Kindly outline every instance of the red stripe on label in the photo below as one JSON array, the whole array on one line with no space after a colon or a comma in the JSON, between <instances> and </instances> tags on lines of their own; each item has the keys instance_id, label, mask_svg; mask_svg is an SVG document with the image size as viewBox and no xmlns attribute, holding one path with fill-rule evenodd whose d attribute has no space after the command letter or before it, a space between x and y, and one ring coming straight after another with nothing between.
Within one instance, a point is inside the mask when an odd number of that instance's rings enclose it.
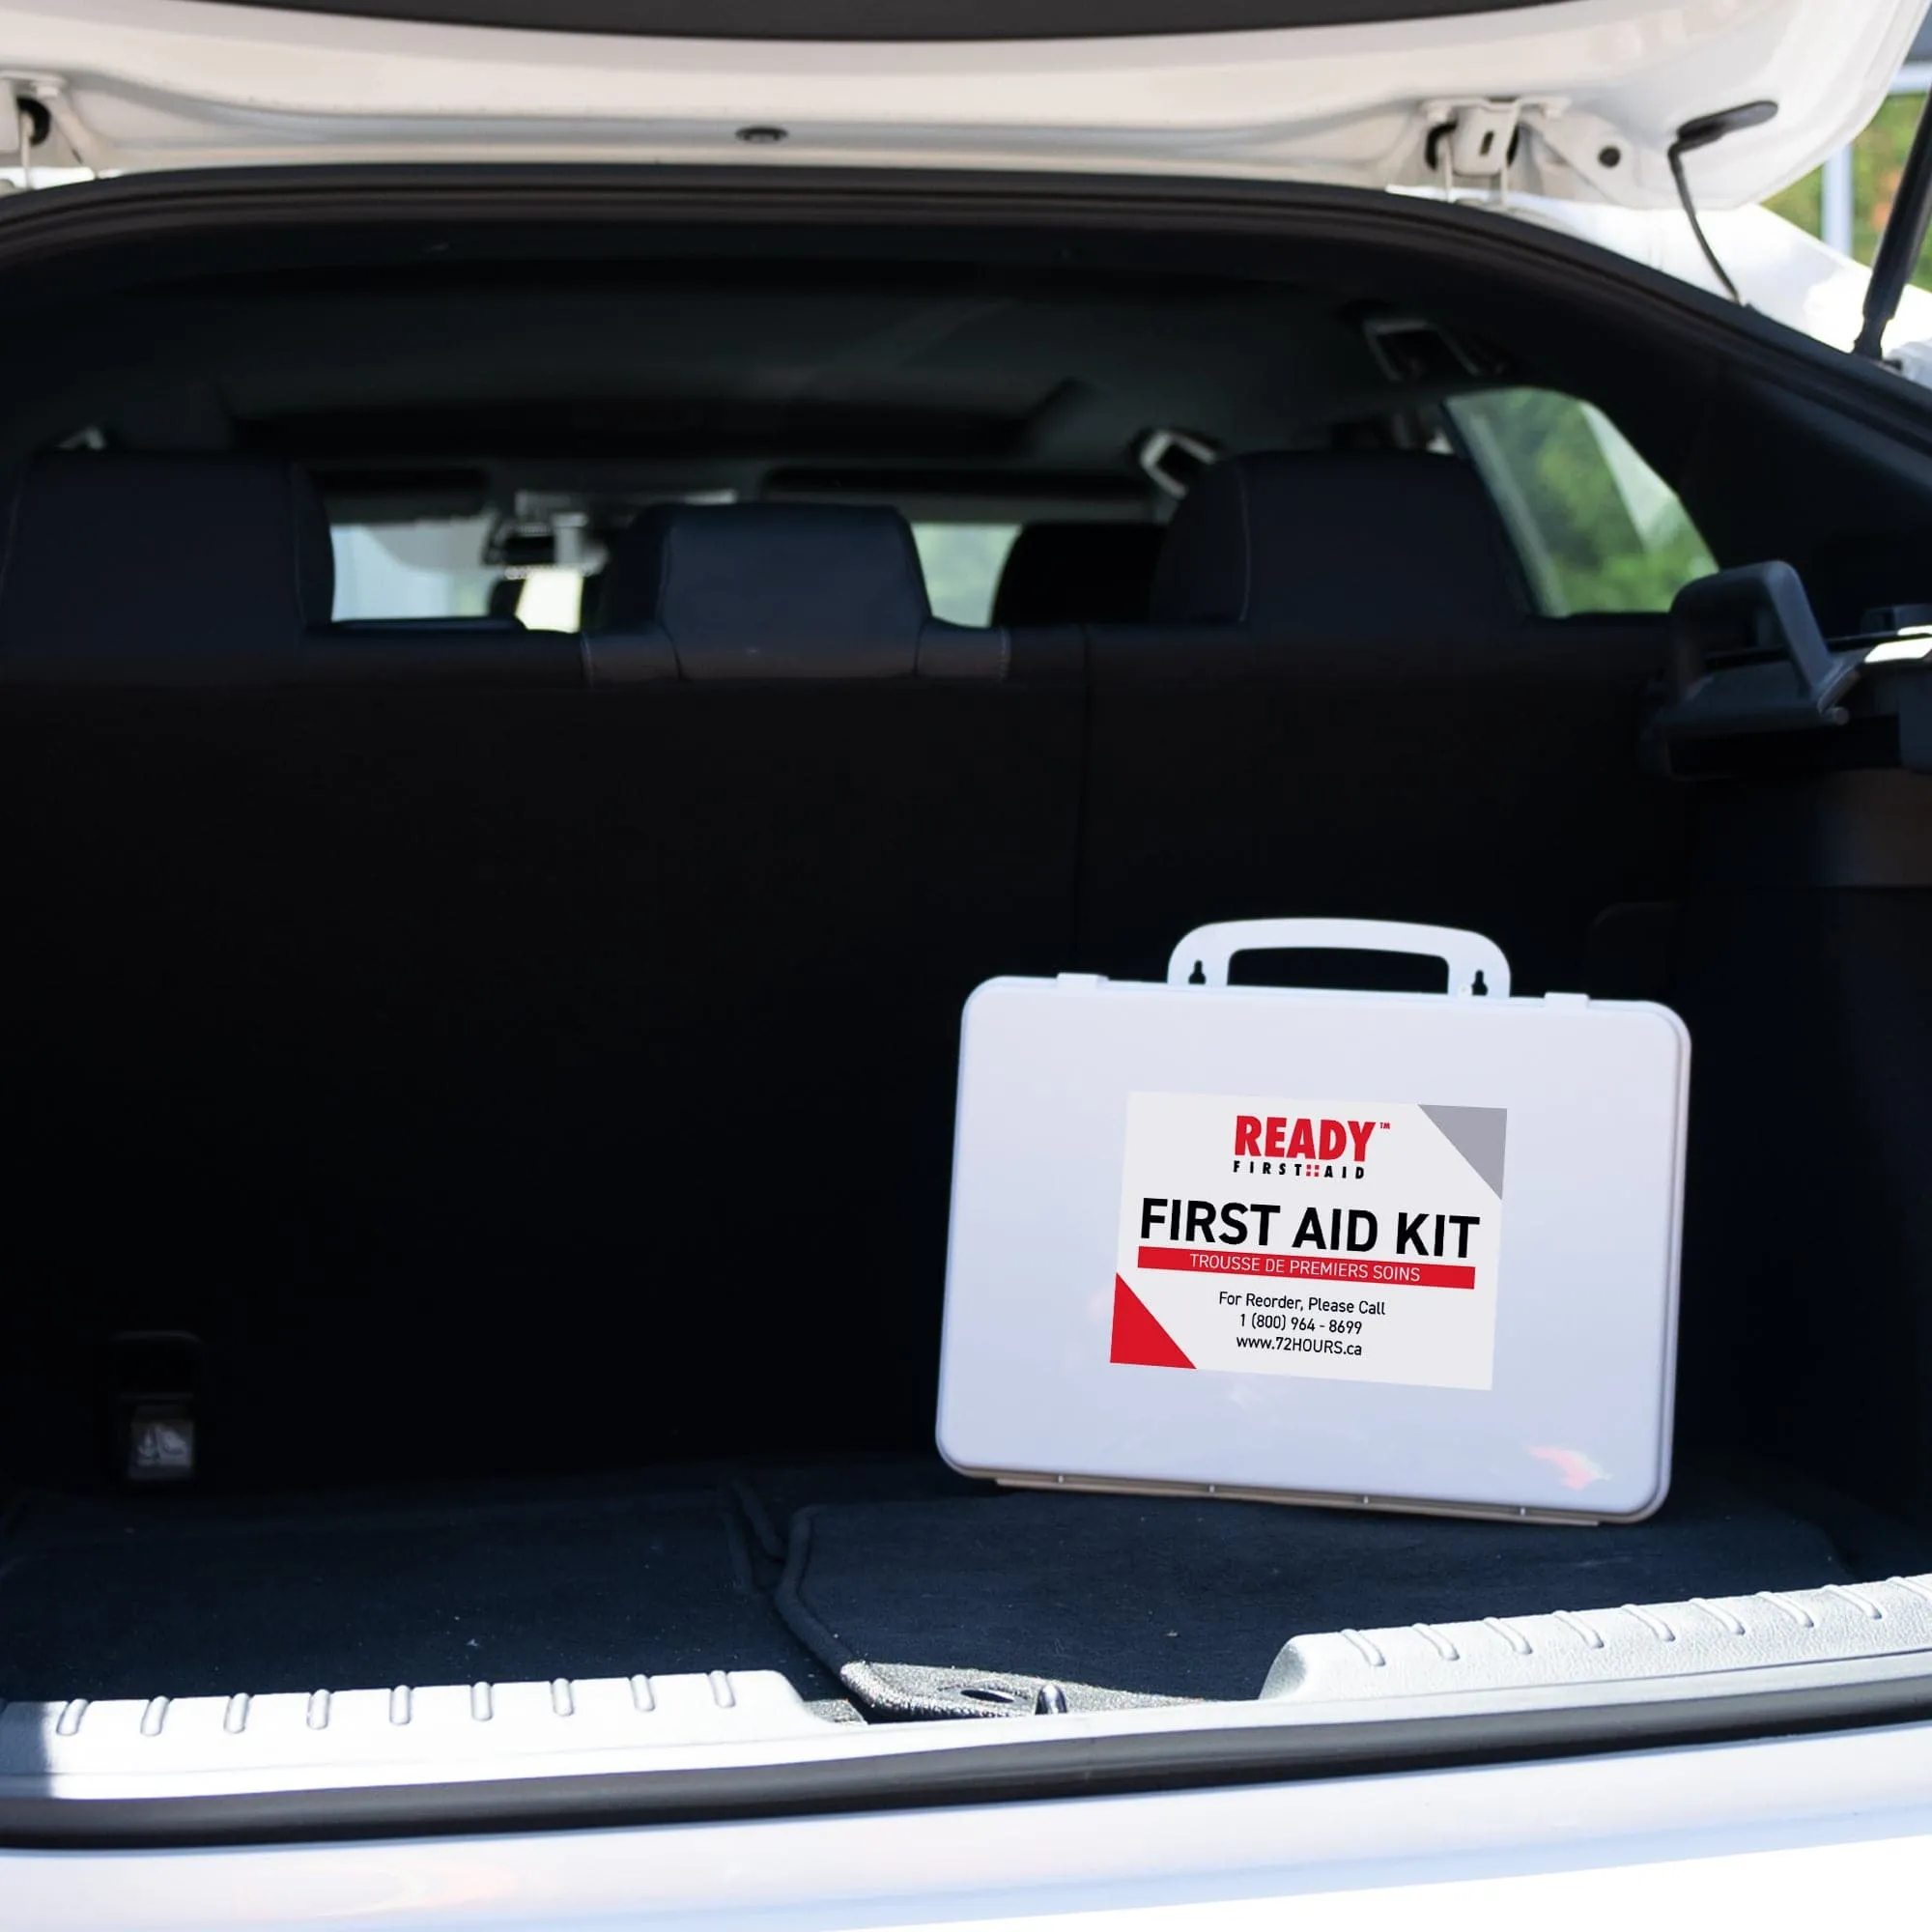
<instances>
[{"instance_id":1,"label":"red stripe on label","mask_svg":"<svg viewBox=\"0 0 1932 1932\"><path fill-rule=\"evenodd\" d=\"M1436 1263L1298 1254L1267 1254L1246 1251L1141 1246L1136 1264L1143 1269L1303 1279L1378 1286L1414 1286L1474 1290L1475 1267Z\"/></svg>"}]
</instances>

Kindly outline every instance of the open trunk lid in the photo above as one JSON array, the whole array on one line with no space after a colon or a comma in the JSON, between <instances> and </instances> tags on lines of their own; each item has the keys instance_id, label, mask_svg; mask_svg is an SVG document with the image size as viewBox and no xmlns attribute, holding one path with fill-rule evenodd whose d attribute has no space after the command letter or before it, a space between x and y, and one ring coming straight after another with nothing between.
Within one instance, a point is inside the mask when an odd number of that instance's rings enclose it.
<instances>
[{"instance_id":1,"label":"open trunk lid","mask_svg":"<svg viewBox=\"0 0 1932 1932\"><path fill-rule=\"evenodd\" d=\"M1922 0L1881 0L1850 11L1815 0L1509 0L1480 11L1461 0L1143 0L1103 8L1089 0L746 0L697 7L679 0L14 0L0 8L0 72L45 110L30 114L40 165L103 172L232 164L407 160L684 161L775 156L815 163L1161 169L1400 188L1460 183L1643 209L1674 201L1667 152L1683 124L1749 102L1773 102L1776 114L1697 154L1690 174L1703 206L1749 203L1802 175L1869 120L1919 25Z\"/></svg>"}]
</instances>

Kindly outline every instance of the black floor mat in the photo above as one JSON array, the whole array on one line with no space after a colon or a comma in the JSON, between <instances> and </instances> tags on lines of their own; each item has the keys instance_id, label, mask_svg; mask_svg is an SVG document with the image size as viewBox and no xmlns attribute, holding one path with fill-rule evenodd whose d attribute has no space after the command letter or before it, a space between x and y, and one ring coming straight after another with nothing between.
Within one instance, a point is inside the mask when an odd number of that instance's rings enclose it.
<instances>
[{"instance_id":1,"label":"black floor mat","mask_svg":"<svg viewBox=\"0 0 1932 1932\"><path fill-rule=\"evenodd\" d=\"M1645 1524L1590 1528L1485 1522L1222 1502L1016 1492L981 1498L858 1503L800 1511L779 1603L796 1631L864 1701L888 1714L985 1712L1031 1700L1040 1680L1161 1697L1254 1698L1281 1644L1300 1633L1607 1606L1853 1580L1832 1540L1808 1520L1719 1480L1681 1483L1664 1511Z\"/></svg>"},{"instance_id":2,"label":"black floor mat","mask_svg":"<svg viewBox=\"0 0 1932 1932\"><path fill-rule=\"evenodd\" d=\"M30 1494L0 1531L0 1697L46 1701L601 1676L720 1668L778 1668L810 1699L853 1692L879 1714L992 1713L1031 1701L1043 1679L1068 1686L1074 1703L1255 1695L1279 1646L1299 1632L1797 1587L1932 1565L1924 1539L1856 1548L1817 1496L1774 1503L1761 1481L1681 1480L1667 1511L1643 1526L1586 1530L1171 1500L995 1492L953 1476L930 1458L806 1460L743 1475L704 1467L591 1479L240 1500L163 1494L91 1500ZM781 1585L771 1553L788 1520L791 1550Z\"/></svg>"},{"instance_id":3,"label":"black floor mat","mask_svg":"<svg viewBox=\"0 0 1932 1932\"><path fill-rule=\"evenodd\" d=\"M810 1699L839 1691L781 1623L757 1582L735 1505L723 1488L651 1490L642 1485L534 1486L522 1496L490 1492L236 1502L160 1495L107 1502L29 1496L0 1540L0 1697L46 1701L605 1676L732 1668L778 1668Z\"/></svg>"}]
</instances>

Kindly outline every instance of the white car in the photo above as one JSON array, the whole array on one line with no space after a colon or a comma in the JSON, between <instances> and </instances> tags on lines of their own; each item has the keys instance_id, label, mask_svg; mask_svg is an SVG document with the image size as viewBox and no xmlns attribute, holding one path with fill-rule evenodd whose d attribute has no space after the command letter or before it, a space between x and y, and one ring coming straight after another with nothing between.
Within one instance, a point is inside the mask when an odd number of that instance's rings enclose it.
<instances>
[{"instance_id":1,"label":"white car","mask_svg":"<svg viewBox=\"0 0 1932 1932\"><path fill-rule=\"evenodd\" d=\"M18 139L0 197L0 1926L369 1926L1608 1923L1914 1913L1932 1873L1932 314L1909 282L1932 210L1932 137L1914 150L1872 276L1758 208L1868 122L1920 28L1920 0L0 0L0 74ZM934 1450L961 1007L994 977L1159 980L1183 931L1293 916L1408 922L1484 934L1515 993L1665 1004L1693 1042L1677 1339L1653 1352L1643 1414L1676 1415L1669 1498L1638 1521L1584 1420L1449 1495L1432 1428L1501 1400L1474 1369L1411 1429L1335 1445L1336 1466L1406 1472L1298 1502L1227 1496L1208 1460L1123 1485L1092 1459L1002 1488ZM1147 1403L1135 1467L1171 1462L1153 1356L1105 1358L1105 1254L1072 1329L1013 1330L1013 1422L1052 1406L1065 1334ZM1312 969L1321 985L1444 994L1441 965L1340 952ZM1574 1387L1630 1373L1580 1298L1559 1355ZM1539 1391L1506 1349L1493 1372L1516 1415ZM1257 1377L1207 1370L1236 1418Z\"/></svg>"}]
</instances>

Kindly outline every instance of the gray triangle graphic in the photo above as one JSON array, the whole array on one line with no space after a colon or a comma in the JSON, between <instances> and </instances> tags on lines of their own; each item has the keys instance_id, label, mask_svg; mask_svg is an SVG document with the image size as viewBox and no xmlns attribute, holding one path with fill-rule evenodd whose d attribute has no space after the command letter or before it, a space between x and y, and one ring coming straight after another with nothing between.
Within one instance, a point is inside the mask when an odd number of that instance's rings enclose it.
<instances>
[{"instance_id":1,"label":"gray triangle graphic","mask_svg":"<svg viewBox=\"0 0 1932 1932\"><path fill-rule=\"evenodd\" d=\"M1440 1106L1425 1106L1421 1109L1500 1199L1503 1188L1507 1110L1502 1108Z\"/></svg>"}]
</instances>

